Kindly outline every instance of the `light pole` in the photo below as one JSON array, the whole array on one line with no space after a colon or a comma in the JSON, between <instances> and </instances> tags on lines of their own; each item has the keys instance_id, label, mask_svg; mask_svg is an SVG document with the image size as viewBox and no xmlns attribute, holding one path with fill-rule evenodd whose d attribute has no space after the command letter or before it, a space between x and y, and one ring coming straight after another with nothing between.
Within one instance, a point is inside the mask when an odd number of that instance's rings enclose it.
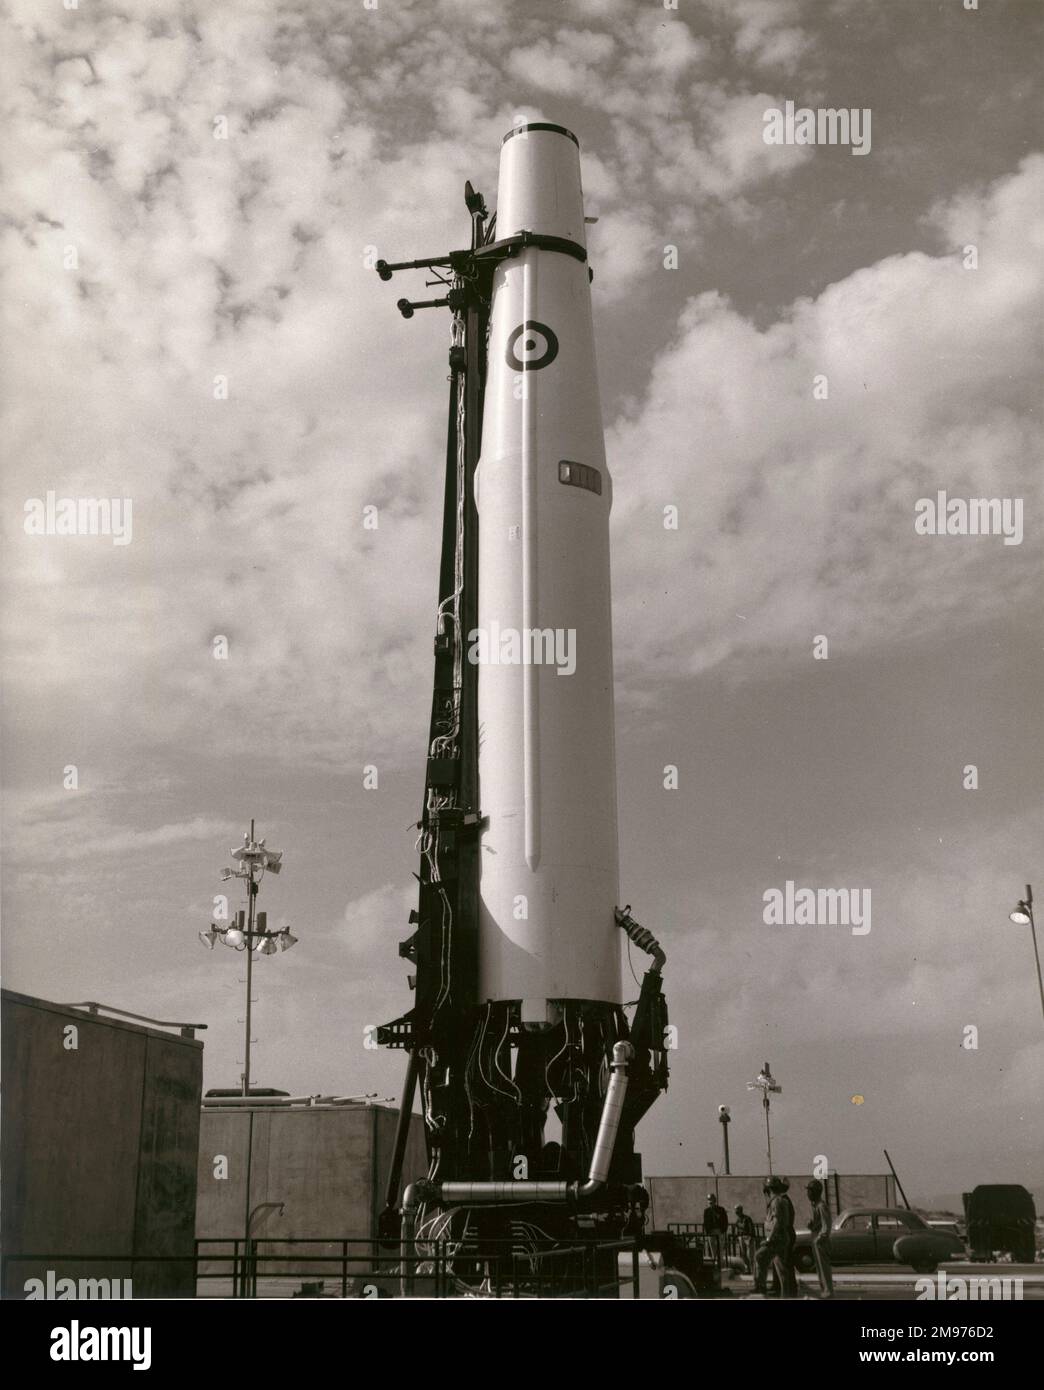
<instances>
[{"instance_id":1,"label":"light pole","mask_svg":"<svg viewBox=\"0 0 1044 1390\"><path fill-rule=\"evenodd\" d=\"M250 1093L251 1007L252 1003L252 965L255 951L267 956L288 949L298 942L288 926L272 931L267 929L267 913L256 911L256 900L265 871L277 874L281 871L282 852L266 848L264 839L255 841L255 824L253 818L242 846L229 852L239 867L222 870L222 881L238 878L245 880L248 899L247 910L237 912L235 923L228 927L212 922L208 931L198 933L200 941L212 951L217 939L235 951L246 951L246 993L244 1070L242 1076L242 1095L247 1098Z\"/></svg>"},{"instance_id":2,"label":"light pole","mask_svg":"<svg viewBox=\"0 0 1044 1390\"><path fill-rule=\"evenodd\" d=\"M243 1291L243 1297L257 1297L257 1260L253 1235L255 1220L261 1213L276 1210L281 1217L284 1213L286 1205L282 1202L266 1201L256 1205L247 1217L246 1228Z\"/></svg>"},{"instance_id":3,"label":"light pole","mask_svg":"<svg viewBox=\"0 0 1044 1390\"><path fill-rule=\"evenodd\" d=\"M729 1133L728 1128L731 1118L729 1108L725 1105L718 1105L718 1117L722 1127L724 1151L724 1171L726 1176L730 1175Z\"/></svg>"},{"instance_id":4,"label":"light pole","mask_svg":"<svg viewBox=\"0 0 1044 1390\"><path fill-rule=\"evenodd\" d=\"M770 1108L769 1093L781 1093L782 1088L771 1075L769 1063L767 1061L755 1081L747 1083L747 1090L761 1090L765 1115L768 1166L769 1176L773 1176L771 1145L770 1118Z\"/></svg>"},{"instance_id":5,"label":"light pole","mask_svg":"<svg viewBox=\"0 0 1044 1390\"><path fill-rule=\"evenodd\" d=\"M1009 918L1013 923L1030 926L1036 965L1042 1011L1044 1015L1044 982L1042 978L1040 957L1035 930L1032 890L1031 885L1027 884L1025 899L1018 902L1015 909L1009 913Z\"/></svg>"}]
</instances>

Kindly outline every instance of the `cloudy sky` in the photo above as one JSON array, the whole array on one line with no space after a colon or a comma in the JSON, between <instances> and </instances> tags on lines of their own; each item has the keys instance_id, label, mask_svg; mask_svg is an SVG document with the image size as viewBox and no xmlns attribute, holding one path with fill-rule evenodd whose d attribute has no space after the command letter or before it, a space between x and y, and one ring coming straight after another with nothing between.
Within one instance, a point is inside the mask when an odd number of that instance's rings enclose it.
<instances>
[{"instance_id":1,"label":"cloudy sky","mask_svg":"<svg viewBox=\"0 0 1044 1390\"><path fill-rule=\"evenodd\" d=\"M292 922L301 944L257 966L255 1081L299 1092L396 1093L402 1057L363 1049L363 1030L409 1006L397 942L406 935L428 715L444 437L446 316L402 320L366 258L435 254L465 241L464 178L494 197L500 137L521 114L565 123L581 142L605 428L615 488L613 548L622 895L666 945L668 999L680 1034L670 1087L639 1134L648 1172L701 1172L720 1152L716 1104L732 1104L734 1167L764 1170L760 1108L744 1086L767 1058L784 1086L773 1113L778 1165L805 1172L819 1153L840 1171L879 1171L887 1145L911 1196L925 1201L986 1181L1024 1181L1044 1203L1043 1033L1029 936L1006 913L1042 868L1040 329L1044 201L1036 0L878 0L560 0L312 0L6 2L4 101L15 132L5 164L4 959L7 986L65 1002L91 998L162 1018L206 1021L206 1084L236 1084L242 1059L242 957L199 947L226 857L252 815L286 864L262 895L272 922ZM785 884L871 889L872 931L765 925L762 895ZM785 104L871 109L871 150L765 144L763 113ZM47 495L132 499L132 539L26 534L25 502ZM947 496L1022 499L1024 538L916 535L915 502Z\"/></svg>"}]
</instances>

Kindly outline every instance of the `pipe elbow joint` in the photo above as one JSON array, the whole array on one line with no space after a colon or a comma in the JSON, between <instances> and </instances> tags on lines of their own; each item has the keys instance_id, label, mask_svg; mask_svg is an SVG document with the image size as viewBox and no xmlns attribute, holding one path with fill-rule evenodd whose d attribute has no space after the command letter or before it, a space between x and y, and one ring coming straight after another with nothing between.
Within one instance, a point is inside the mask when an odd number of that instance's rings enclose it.
<instances>
[{"instance_id":1,"label":"pipe elbow joint","mask_svg":"<svg viewBox=\"0 0 1044 1390\"><path fill-rule=\"evenodd\" d=\"M424 1178L414 1181L407 1186L403 1195L402 1212L404 1216L415 1214L422 1204L438 1199L438 1187Z\"/></svg>"}]
</instances>

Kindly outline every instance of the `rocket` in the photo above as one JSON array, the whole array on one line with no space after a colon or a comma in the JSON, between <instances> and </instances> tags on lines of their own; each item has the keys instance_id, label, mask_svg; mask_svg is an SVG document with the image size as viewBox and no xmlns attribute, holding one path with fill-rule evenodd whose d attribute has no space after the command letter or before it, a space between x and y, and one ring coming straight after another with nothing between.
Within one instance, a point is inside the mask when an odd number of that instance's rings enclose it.
<instances>
[{"instance_id":1,"label":"rocket","mask_svg":"<svg viewBox=\"0 0 1044 1390\"><path fill-rule=\"evenodd\" d=\"M478 672L479 774L482 813L489 819L481 840L480 997L520 1000L522 1023L555 1022L561 999L620 1001L622 937L613 917L619 899L609 540L612 486L606 463L597 379L579 152L576 137L562 127L537 122L510 130L502 146L497 209L498 239L527 232L545 240L498 264L493 276L484 418L475 492L479 523L479 636L489 648ZM492 638L497 632L510 660L495 661Z\"/></svg>"},{"instance_id":2,"label":"rocket","mask_svg":"<svg viewBox=\"0 0 1044 1390\"><path fill-rule=\"evenodd\" d=\"M378 1031L378 1042L408 1052L408 1068L388 1183L385 1229L413 1233L424 1209L469 1212L480 1206L503 1233L518 1203L537 1204L542 1230L568 1240L584 1221L609 1234L640 1221L646 1204L633 1128L667 1083L662 949L619 902L609 519L613 499L601 421L578 139L561 125L536 120L513 127L502 142L496 213L468 182L471 247L403 263L376 262L382 280L409 269L426 271L441 297L397 302L407 320L419 309L447 307L452 315L442 553L434 640L435 663L422 811L415 932L398 950L412 965L413 1008ZM420 1088L430 1163L428 1178L399 1195L409 1113ZM633 1016L627 1017L620 988L623 935L652 957Z\"/></svg>"}]
</instances>

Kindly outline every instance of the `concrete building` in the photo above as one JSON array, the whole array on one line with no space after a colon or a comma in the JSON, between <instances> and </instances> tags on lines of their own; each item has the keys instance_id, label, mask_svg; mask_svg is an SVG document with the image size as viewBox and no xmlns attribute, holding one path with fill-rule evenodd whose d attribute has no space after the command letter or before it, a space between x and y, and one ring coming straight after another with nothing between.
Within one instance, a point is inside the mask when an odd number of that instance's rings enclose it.
<instances>
[{"instance_id":1,"label":"concrete building","mask_svg":"<svg viewBox=\"0 0 1044 1390\"><path fill-rule=\"evenodd\" d=\"M342 1240L375 1240L398 1117L396 1108L363 1103L315 1104L257 1100L248 1106L208 1099L201 1115L196 1236L202 1241L200 1275L200 1296L224 1291L224 1278L231 1275L230 1257L234 1240L243 1240L248 1224L261 1254L281 1257L269 1270L289 1270L310 1281L326 1278L334 1285L341 1277L341 1267L307 1260L306 1255L339 1256ZM423 1120L416 1114L412 1117L403 1170L403 1184L427 1173ZM290 1240L315 1242L306 1246L282 1244ZM368 1248L360 1243L352 1252L361 1256ZM264 1261L258 1267L258 1277L265 1275Z\"/></svg>"},{"instance_id":2,"label":"concrete building","mask_svg":"<svg viewBox=\"0 0 1044 1390\"><path fill-rule=\"evenodd\" d=\"M2 992L3 1072L2 1178L3 1298L25 1298L27 1279L72 1279L132 1281L132 1297L193 1296L195 1173L202 1080L202 1043L179 1025L151 1026L6 991Z\"/></svg>"}]
</instances>

